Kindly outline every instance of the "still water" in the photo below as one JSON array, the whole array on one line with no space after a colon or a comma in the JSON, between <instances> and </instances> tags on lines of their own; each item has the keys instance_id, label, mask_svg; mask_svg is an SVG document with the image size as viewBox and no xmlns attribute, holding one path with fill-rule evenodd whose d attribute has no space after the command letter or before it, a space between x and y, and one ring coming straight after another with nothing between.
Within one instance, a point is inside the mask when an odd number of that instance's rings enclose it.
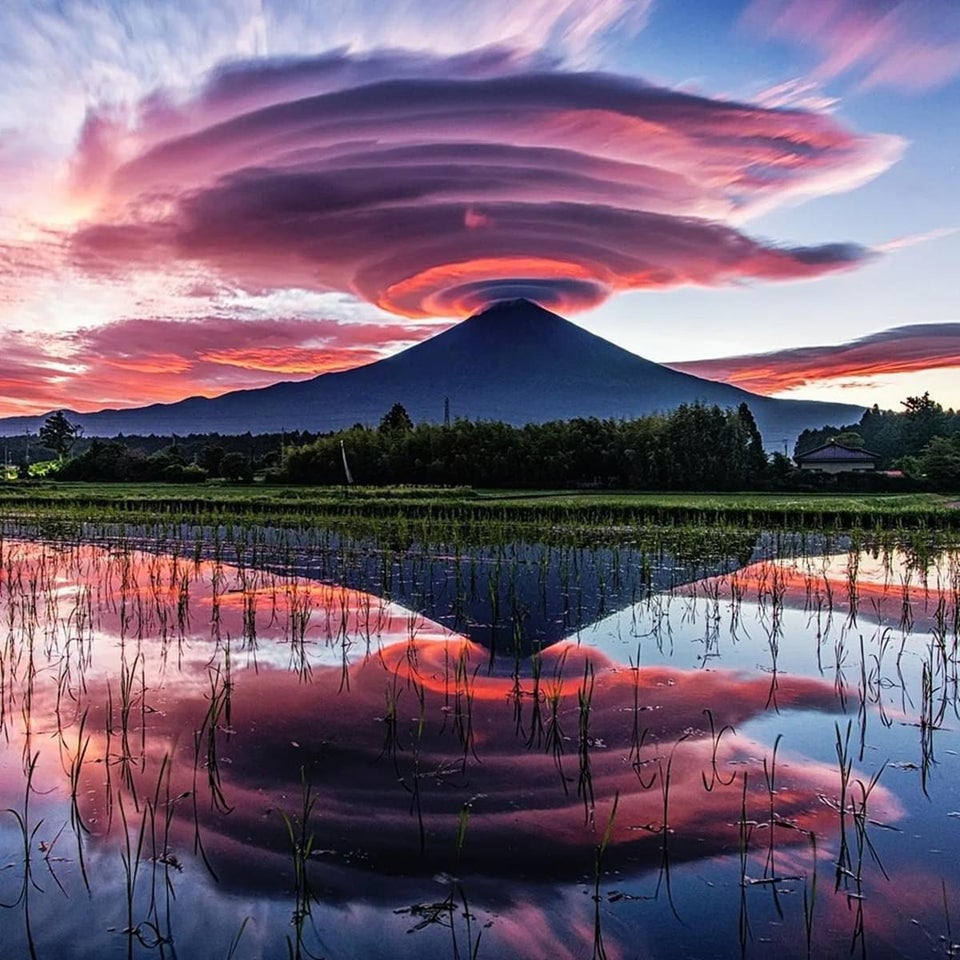
<instances>
[{"instance_id":1,"label":"still water","mask_svg":"<svg viewBox=\"0 0 960 960\"><path fill-rule=\"evenodd\" d=\"M960 953L960 818L957 659L960 552L755 538L728 555L695 564L664 551L564 551L520 545L506 553L413 547L344 564L304 550L267 561L141 541L89 542L7 538L0 545L0 953L8 957L354 958L943 957Z\"/></svg>"}]
</instances>

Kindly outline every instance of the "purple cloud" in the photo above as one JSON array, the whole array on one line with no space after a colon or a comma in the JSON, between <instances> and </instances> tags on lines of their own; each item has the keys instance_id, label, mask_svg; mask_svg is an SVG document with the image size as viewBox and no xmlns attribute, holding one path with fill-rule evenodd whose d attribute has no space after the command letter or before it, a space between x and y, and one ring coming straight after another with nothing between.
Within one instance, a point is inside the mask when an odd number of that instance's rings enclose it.
<instances>
[{"instance_id":1,"label":"purple cloud","mask_svg":"<svg viewBox=\"0 0 960 960\"><path fill-rule=\"evenodd\" d=\"M402 316L464 315L495 299L524 294L564 310L592 306L618 290L808 278L856 266L872 254L859 245L833 242L802 248L772 243L742 234L735 224L787 200L850 188L894 163L903 145L896 138L853 133L823 114L710 99L602 73L564 73L499 50L445 58L393 53L237 64L216 74L195 99L178 105L156 95L143 104L132 130L107 116L91 115L74 164L77 191L98 211L71 239L72 257L83 269L110 274L167 263L190 263L248 289L298 287L349 292Z\"/></svg>"}]
</instances>

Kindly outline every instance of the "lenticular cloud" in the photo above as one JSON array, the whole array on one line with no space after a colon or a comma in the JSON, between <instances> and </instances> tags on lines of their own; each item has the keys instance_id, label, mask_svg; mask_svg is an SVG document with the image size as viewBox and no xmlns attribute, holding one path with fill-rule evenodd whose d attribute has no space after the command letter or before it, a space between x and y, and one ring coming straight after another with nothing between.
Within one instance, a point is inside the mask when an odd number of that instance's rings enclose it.
<instances>
[{"instance_id":1,"label":"lenticular cloud","mask_svg":"<svg viewBox=\"0 0 960 960\"><path fill-rule=\"evenodd\" d=\"M72 256L84 268L111 273L173 261L195 262L251 289L298 287L349 292L394 313L410 317L466 315L497 299L526 296L563 311L591 307L620 290L808 278L858 265L872 252L850 242L798 247L767 242L742 233L738 224L781 203L851 188L893 164L903 145L894 137L853 133L825 114L709 99L606 73L570 73L496 49L446 59L392 52L360 57L337 53L318 58L232 65L213 76L200 94L182 103L154 95L133 119L91 115L74 161L75 193L95 212L72 237Z\"/></svg>"}]
</instances>

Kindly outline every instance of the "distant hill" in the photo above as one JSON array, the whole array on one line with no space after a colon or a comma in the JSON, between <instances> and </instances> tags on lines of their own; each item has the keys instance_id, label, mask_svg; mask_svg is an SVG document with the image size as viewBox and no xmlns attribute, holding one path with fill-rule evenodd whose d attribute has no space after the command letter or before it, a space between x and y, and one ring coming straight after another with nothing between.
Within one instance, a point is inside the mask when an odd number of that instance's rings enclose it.
<instances>
[{"instance_id":1,"label":"distant hill","mask_svg":"<svg viewBox=\"0 0 960 960\"><path fill-rule=\"evenodd\" d=\"M857 422L864 408L843 404L773 399L670 369L629 352L527 300L500 302L440 334L386 359L338 373L328 373L302 382L284 382L258 389L234 391L212 399L195 397L174 403L82 414L66 411L70 420L83 426L86 436L114 436L118 434L259 433L298 429L326 433L358 423L375 424L395 402L402 403L414 421L442 421L446 396L453 417L499 420L515 425L576 417L633 418L696 401L728 407L748 402L768 448L779 449L785 441L791 450L796 437L804 428ZM0 419L0 435L10 436L39 428L46 416Z\"/></svg>"}]
</instances>

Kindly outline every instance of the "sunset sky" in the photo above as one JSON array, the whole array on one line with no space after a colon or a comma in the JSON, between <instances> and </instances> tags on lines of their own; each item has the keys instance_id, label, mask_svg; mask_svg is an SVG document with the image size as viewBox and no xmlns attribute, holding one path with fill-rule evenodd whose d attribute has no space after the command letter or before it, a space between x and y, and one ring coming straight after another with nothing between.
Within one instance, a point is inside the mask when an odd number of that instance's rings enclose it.
<instances>
[{"instance_id":1,"label":"sunset sky","mask_svg":"<svg viewBox=\"0 0 960 960\"><path fill-rule=\"evenodd\" d=\"M267 384L365 363L401 349L504 297L527 296L649 359L761 393L897 407L901 398L927 390L946 406L960 407L960 5L952 0L332 0L2 0L0 21L0 416L133 405Z\"/></svg>"}]
</instances>

